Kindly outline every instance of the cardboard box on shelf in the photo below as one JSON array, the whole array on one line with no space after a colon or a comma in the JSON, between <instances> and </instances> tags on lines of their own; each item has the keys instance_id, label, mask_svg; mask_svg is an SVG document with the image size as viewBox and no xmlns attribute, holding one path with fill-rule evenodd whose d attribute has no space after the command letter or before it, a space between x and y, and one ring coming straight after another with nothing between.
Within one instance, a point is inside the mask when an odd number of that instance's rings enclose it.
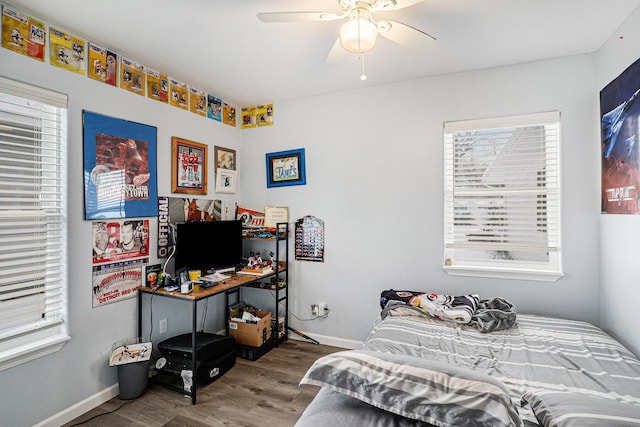
<instances>
[{"instance_id":1,"label":"cardboard box on shelf","mask_svg":"<svg viewBox=\"0 0 640 427\"><path fill-rule=\"evenodd\" d=\"M231 315L231 319L229 319L229 329L230 333L235 339L238 344L240 344L255 347L260 347L271 338L271 312L259 310L256 310L252 313L260 319L255 323L239 321L238 316L239 313L232 310Z\"/></svg>"}]
</instances>

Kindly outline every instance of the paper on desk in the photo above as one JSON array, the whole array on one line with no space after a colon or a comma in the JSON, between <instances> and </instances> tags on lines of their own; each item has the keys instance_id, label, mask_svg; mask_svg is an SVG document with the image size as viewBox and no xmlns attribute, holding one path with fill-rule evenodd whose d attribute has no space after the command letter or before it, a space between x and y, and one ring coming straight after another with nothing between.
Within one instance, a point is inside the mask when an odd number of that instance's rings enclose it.
<instances>
[{"instance_id":1,"label":"paper on desk","mask_svg":"<svg viewBox=\"0 0 640 427\"><path fill-rule=\"evenodd\" d=\"M225 280L230 278L232 276L222 274L217 272L215 273L203 276L202 275L200 279L203 281L207 281L212 282Z\"/></svg>"}]
</instances>

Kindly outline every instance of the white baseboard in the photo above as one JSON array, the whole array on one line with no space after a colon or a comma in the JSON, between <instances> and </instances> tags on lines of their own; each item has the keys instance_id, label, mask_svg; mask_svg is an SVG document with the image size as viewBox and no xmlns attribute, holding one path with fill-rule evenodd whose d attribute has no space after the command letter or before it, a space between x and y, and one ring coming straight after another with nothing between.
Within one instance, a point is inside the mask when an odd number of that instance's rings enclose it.
<instances>
[{"instance_id":1,"label":"white baseboard","mask_svg":"<svg viewBox=\"0 0 640 427\"><path fill-rule=\"evenodd\" d=\"M119 385L115 384L58 413L34 425L34 427L57 427L66 423L86 413L100 405L119 395ZM325 345L348 349L356 349L362 347L363 341L350 340L334 337L314 334L301 331L303 333ZM307 340L290 331L289 338L307 342ZM218 332L221 334L225 334L225 330Z\"/></svg>"},{"instance_id":2,"label":"white baseboard","mask_svg":"<svg viewBox=\"0 0 640 427\"><path fill-rule=\"evenodd\" d=\"M115 384L101 391L66 409L61 412L50 417L35 425L34 427L57 427L69 422L85 413L119 395L119 384Z\"/></svg>"},{"instance_id":3,"label":"white baseboard","mask_svg":"<svg viewBox=\"0 0 640 427\"><path fill-rule=\"evenodd\" d=\"M346 349L357 349L361 347L363 343L362 341L351 340L329 336L319 335L302 331L299 331L320 342L320 344L338 347ZM289 338L307 342L309 342L304 338L290 331L289 334Z\"/></svg>"}]
</instances>

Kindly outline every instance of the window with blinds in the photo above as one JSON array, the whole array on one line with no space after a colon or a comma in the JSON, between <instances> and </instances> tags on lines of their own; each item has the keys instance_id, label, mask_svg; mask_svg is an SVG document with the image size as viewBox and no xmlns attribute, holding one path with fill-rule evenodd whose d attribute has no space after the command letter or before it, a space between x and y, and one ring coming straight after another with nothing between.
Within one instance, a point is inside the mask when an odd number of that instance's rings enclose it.
<instances>
[{"instance_id":1,"label":"window with blinds","mask_svg":"<svg viewBox=\"0 0 640 427\"><path fill-rule=\"evenodd\" d=\"M66 95L60 94L0 77L0 370L58 350L68 338L65 333L64 318L66 307L67 260L66 241L67 235L66 212Z\"/></svg>"},{"instance_id":2,"label":"window with blinds","mask_svg":"<svg viewBox=\"0 0 640 427\"><path fill-rule=\"evenodd\" d=\"M449 274L553 281L562 276L560 258L559 144L560 140L560 112L547 112L527 115L444 123L445 158L445 269Z\"/></svg>"}]
</instances>

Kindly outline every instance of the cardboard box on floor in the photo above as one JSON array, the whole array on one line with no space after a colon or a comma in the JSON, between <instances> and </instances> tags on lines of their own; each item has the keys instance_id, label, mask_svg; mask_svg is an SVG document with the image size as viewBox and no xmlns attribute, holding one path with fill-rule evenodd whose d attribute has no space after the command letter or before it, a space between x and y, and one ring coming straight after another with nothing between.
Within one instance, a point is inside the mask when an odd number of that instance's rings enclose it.
<instances>
[{"instance_id":1,"label":"cardboard box on floor","mask_svg":"<svg viewBox=\"0 0 640 427\"><path fill-rule=\"evenodd\" d=\"M271 338L271 313L267 311L256 310L253 314L261 319L256 323L248 323L229 320L229 329L230 333L235 339L238 344L256 347L260 347ZM237 312L235 316L232 310L231 317L237 316Z\"/></svg>"}]
</instances>

